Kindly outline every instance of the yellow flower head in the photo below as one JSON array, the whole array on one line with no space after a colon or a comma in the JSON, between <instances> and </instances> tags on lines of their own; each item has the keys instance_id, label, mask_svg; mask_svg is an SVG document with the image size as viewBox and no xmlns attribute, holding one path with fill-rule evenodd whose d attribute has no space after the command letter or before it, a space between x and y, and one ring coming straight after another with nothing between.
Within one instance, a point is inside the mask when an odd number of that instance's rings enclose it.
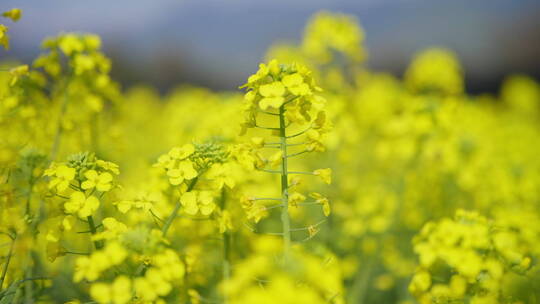
<instances>
[{"instance_id":1,"label":"yellow flower head","mask_svg":"<svg viewBox=\"0 0 540 304\"><path fill-rule=\"evenodd\" d=\"M73 34L67 34L65 35L60 37L58 44L58 46L60 49L65 55L70 56L75 53L82 52L84 49L84 44L82 40L77 35Z\"/></svg>"},{"instance_id":2,"label":"yellow flower head","mask_svg":"<svg viewBox=\"0 0 540 304\"><path fill-rule=\"evenodd\" d=\"M113 176L109 172L99 173L94 170L88 170L84 175L86 179L81 185L82 189L91 189L96 188L96 190L103 192L109 191L112 187Z\"/></svg>"},{"instance_id":3,"label":"yellow flower head","mask_svg":"<svg viewBox=\"0 0 540 304\"><path fill-rule=\"evenodd\" d=\"M249 78L247 83L242 87L247 87L247 91L245 97L247 111L254 114L256 117L258 107L264 111L278 109L284 105L289 104L289 108L302 107L306 113L315 99L314 91L320 91L320 89L315 83L309 70L300 64L284 65L279 64L276 60L271 60L268 66L261 64L259 71L254 75Z\"/></svg>"},{"instance_id":4,"label":"yellow flower head","mask_svg":"<svg viewBox=\"0 0 540 304\"><path fill-rule=\"evenodd\" d=\"M187 144L181 147L176 147L170 150L168 154L172 159L182 160L185 159L190 156L195 152L195 148L193 144Z\"/></svg>"},{"instance_id":5,"label":"yellow flower head","mask_svg":"<svg viewBox=\"0 0 540 304\"><path fill-rule=\"evenodd\" d=\"M23 76L24 76L28 75L29 71L29 69L28 65L21 65L10 69L10 71L9 71L12 77L10 84L10 86L12 86L16 84L19 79Z\"/></svg>"},{"instance_id":6,"label":"yellow flower head","mask_svg":"<svg viewBox=\"0 0 540 304\"><path fill-rule=\"evenodd\" d=\"M122 275L117 277L112 284L100 283L96 283L91 285L90 289L90 293L91 297L99 303L103 303L124 304L129 303L132 297L132 281L127 277Z\"/></svg>"},{"instance_id":7,"label":"yellow flower head","mask_svg":"<svg viewBox=\"0 0 540 304\"><path fill-rule=\"evenodd\" d=\"M102 220L102 224L104 228L104 230L103 231L98 233L91 238L94 240L109 239L113 239L124 233L128 230L127 226L123 223L119 221L112 217L107 217Z\"/></svg>"},{"instance_id":8,"label":"yellow flower head","mask_svg":"<svg viewBox=\"0 0 540 304\"><path fill-rule=\"evenodd\" d=\"M251 140L250 140L253 147L254 148L260 148L264 147L265 141L266 140L262 137L252 137Z\"/></svg>"},{"instance_id":9,"label":"yellow flower head","mask_svg":"<svg viewBox=\"0 0 540 304\"><path fill-rule=\"evenodd\" d=\"M263 63L262 63L259 65L259 69L256 74L253 75L248 78L248 84L253 84L261 80L267 76L269 72L269 68Z\"/></svg>"},{"instance_id":10,"label":"yellow flower head","mask_svg":"<svg viewBox=\"0 0 540 304\"><path fill-rule=\"evenodd\" d=\"M70 183L75 177L76 172L75 168L72 168L65 165L61 165L56 167L52 167L45 171L45 175L54 176L50 181L48 185L49 189L55 188L58 192L63 192L69 187Z\"/></svg>"},{"instance_id":11,"label":"yellow flower head","mask_svg":"<svg viewBox=\"0 0 540 304\"><path fill-rule=\"evenodd\" d=\"M283 77L282 82L285 86L292 94L302 96L311 94L311 90L308 84L305 83L303 77L298 73L292 73L294 74L287 75Z\"/></svg>"},{"instance_id":12,"label":"yellow flower head","mask_svg":"<svg viewBox=\"0 0 540 304\"><path fill-rule=\"evenodd\" d=\"M180 200L185 209L186 214L195 215L199 212L205 216L209 215L215 210L216 206L213 201L213 197L210 191L191 191L183 194Z\"/></svg>"},{"instance_id":13,"label":"yellow flower head","mask_svg":"<svg viewBox=\"0 0 540 304\"><path fill-rule=\"evenodd\" d=\"M318 13L311 18L306 27L303 41L302 42L302 50L310 58L321 64L327 63L332 60L334 51L340 52L352 60L358 62L362 61L366 56L366 52L362 44L364 39L364 33L354 16L324 11Z\"/></svg>"},{"instance_id":14,"label":"yellow flower head","mask_svg":"<svg viewBox=\"0 0 540 304\"><path fill-rule=\"evenodd\" d=\"M414 275L412 280L409 286L409 290L413 295L416 294L421 293L429 289L431 285L431 277L429 273L425 271L420 271Z\"/></svg>"},{"instance_id":15,"label":"yellow flower head","mask_svg":"<svg viewBox=\"0 0 540 304\"><path fill-rule=\"evenodd\" d=\"M206 177L211 180L216 190L217 189L221 189L226 186L230 189L235 188L236 182L233 176L234 172L239 169L235 168L231 163L220 164L222 163L217 163L212 165L212 167L206 172Z\"/></svg>"},{"instance_id":16,"label":"yellow flower head","mask_svg":"<svg viewBox=\"0 0 540 304\"><path fill-rule=\"evenodd\" d=\"M21 17L22 13L22 10L17 8L13 8L15 9L12 9L3 13L2 16L10 19L14 21L14 22L18 21Z\"/></svg>"},{"instance_id":17,"label":"yellow flower head","mask_svg":"<svg viewBox=\"0 0 540 304\"><path fill-rule=\"evenodd\" d=\"M92 214L98 209L100 204L98 199L93 196L86 197L86 195L82 192L76 191L71 194L70 198L64 205L66 213L71 214L77 214L81 219L85 219Z\"/></svg>"},{"instance_id":18,"label":"yellow flower head","mask_svg":"<svg viewBox=\"0 0 540 304\"><path fill-rule=\"evenodd\" d=\"M448 95L462 94L464 87L464 83L462 69L456 55L452 52L448 50L436 48L432 48L419 53L414 59L408 68L405 74L405 83L410 90L414 92L437 92Z\"/></svg>"},{"instance_id":19,"label":"yellow flower head","mask_svg":"<svg viewBox=\"0 0 540 304\"><path fill-rule=\"evenodd\" d=\"M272 166L277 166L281 163L283 159L283 155L282 151L278 151L273 154L273 156L272 154L268 160L269 164Z\"/></svg>"},{"instance_id":20,"label":"yellow flower head","mask_svg":"<svg viewBox=\"0 0 540 304\"><path fill-rule=\"evenodd\" d=\"M327 184L331 184L332 178L332 170L329 168L325 168L327 169L318 169L314 171L313 172L314 175L318 176Z\"/></svg>"},{"instance_id":21,"label":"yellow flower head","mask_svg":"<svg viewBox=\"0 0 540 304\"><path fill-rule=\"evenodd\" d=\"M233 228L232 224L231 215L229 211L225 210L224 211L223 210L218 218L219 233L225 233L225 232L230 230Z\"/></svg>"},{"instance_id":22,"label":"yellow flower head","mask_svg":"<svg viewBox=\"0 0 540 304\"><path fill-rule=\"evenodd\" d=\"M325 216L329 216L331 211L329 202L328 198L325 197L318 193L314 192L312 193L310 193L310 197L314 198L315 199L317 203L321 204L323 207L323 212Z\"/></svg>"},{"instance_id":23,"label":"yellow flower head","mask_svg":"<svg viewBox=\"0 0 540 304\"><path fill-rule=\"evenodd\" d=\"M96 159L96 165L102 169L105 170L109 171L117 175L120 174L120 170L118 169L118 165L114 163L98 159L97 161Z\"/></svg>"},{"instance_id":24,"label":"yellow flower head","mask_svg":"<svg viewBox=\"0 0 540 304\"><path fill-rule=\"evenodd\" d=\"M264 97L259 102L261 109L265 110L270 107L274 108L278 108L282 105L285 100L283 96L285 92L285 86L280 82L273 82L273 83L262 85L260 86L259 91L260 95Z\"/></svg>"},{"instance_id":25,"label":"yellow flower head","mask_svg":"<svg viewBox=\"0 0 540 304\"><path fill-rule=\"evenodd\" d=\"M149 268L146 272L144 277L140 277L135 279L135 291L138 297L145 301L152 301L156 300L159 296L165 296L170 293L172 289L172 285L164 278L160 271L154 268Z\"/></svg>"},{"instance_id":26,"label":"yellow flower head","mask_svg":"<svg viewBox=\"0 0 540 304\"><path fill-rule=\"evenodd\" d=\"M5 49L9 49L9 36L7 33L8 29L9 28L2 24L0 24L0 45L2 45Z\"/></svg>"},{"instance_id":27,"label":"yellow flower head","mask_svg":"<svg viewBox=\"0 0 540 304\"><path fill-rule=\"evenodd\" d=\"M297 206L297 204L302 202L305 201L306 197L302 194L298 192L293 192L289 197L289 203L293 206Z\"/></svg>"},{"instance_id":28,"label":"yellow flower head","mask_svg":"<svg viewBox=\"0 0 540 304\"><path fill-rule=\"evenodd\" d=\"M309 225L311 226L308 226L308 231L309 237L314 237L319 231L319 229L313 225Z\"/></svg>"},{"instance_id":29,"label":"yellow flower head","mask_svg":"<svg viewBox=\"0 0 540 304\"><path fill-rule=\"evenodd\" d=\"M198 176L198 172L194 169L192 161L187 160L179 162L177 168L168 169L167 174L168 178L171 185L177 185L181 184L185 180L190 180Z\"/></svg>"},{"instance_id":30,"label":"yellow flower head","mask_svg":"<svg viewBox=\"0 0 540 304\"><path fill-rule=\"evenodd\" d=\"M75 263L74 282L79 282L84 279L91 281L98 279L101 273L114 266L121 264L126 258L128 254L125 248L117 242L113 241L112 242L108 242L105 248L101 250L93 252L90 256L82 256L76 259Z\"/></svg>"}]
</instances>

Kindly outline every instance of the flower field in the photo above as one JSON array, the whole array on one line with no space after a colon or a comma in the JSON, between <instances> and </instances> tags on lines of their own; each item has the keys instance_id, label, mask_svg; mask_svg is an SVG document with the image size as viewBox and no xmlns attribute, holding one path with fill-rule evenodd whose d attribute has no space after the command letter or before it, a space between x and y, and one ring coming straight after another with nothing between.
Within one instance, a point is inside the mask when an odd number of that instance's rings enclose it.
<instances>
[{"instance_id":1,"label":"flower field","mask_svg":"<svg viewBox=\"0 0 540 304\"><path fill-rule=\"evenodd\" d=\"M271 46L264 60L235 92L219 92L183 85L162 96L147 86L122 88L109 74L113 63L101 50L101 39L94 34L66 33L44 39L40 54L32 63L4 62L0 65L0 304L17 303L214 303L245 304L392 303L540 304L540 83L524 75L508 75L498 94L467 95L464 85L465 74L455 53L443 48L429 48L415 55L402 78L367 68L369 53L364 44L364 30L353 16L322 11L309 18L299 42ZM0 20L0 47L9 48L9 27L16 27L22 11L15 9L4 13Z\"/></svg>"}]
</instances>

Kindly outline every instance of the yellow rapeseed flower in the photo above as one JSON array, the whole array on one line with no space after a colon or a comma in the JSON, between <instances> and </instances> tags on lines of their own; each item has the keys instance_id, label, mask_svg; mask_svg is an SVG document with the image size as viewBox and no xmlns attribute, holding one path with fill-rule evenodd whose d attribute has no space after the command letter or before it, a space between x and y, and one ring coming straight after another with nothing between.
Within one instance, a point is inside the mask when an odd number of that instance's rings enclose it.
<instances>
[{"instance_id":1,"label":"yellow rapeseed flower","mask_svg":"<svg viewBox=\"0 0 540 304\"><path fill-rule=\"evenodd\" d=\"M9 18L13 21L15 22L19 20L21 18L22 14L22 10L17 8L13 8L15 9L12 9L3 13L2 14L3 17Z\"/></svg>"},{"instance_id":2,"label":"yellow rapeseed flower","mask_svg":"<svg viewBox=\"0 0 540 304\"><path fill-rule=\"evenodd\" d=\"M320 194L315 192L311 193L310 192L310 197L314 198L316 201L316 202L321 204L323 208L323 212L325 216L329 216L331 212L330 204L328 199Z\"/></svg>"},{"instance_id":3,"label":"yellow rapeseed flower","mask_svg":"<svg viewBox=\"0 0 540 304\"><path fill-rule=\"evenodd\" d=\"M90 294L94 300L95 300L99 303L108 304L108 303L115 304L125 304L131 301L132 295L132 285L131 281L127 276L121 275L116 278L112 284L100 283L96 283L91 285L90 290Z\"/></svg>"},{"instance_id":4,"label":"yellow rapeseed flower","mask_svg":"<svg viewBox=\"0 0 540 304\"><path fill-rule=\"evenodd\" d=\"M304 83L303 77L298 73L294 73L294 74L287 75L283 77L282 82L285 86L292 94L300 96L307 95L311 93L311 90L308 84Z\"/></svg>"},{"instance_id":5,"label":"yellow rapeseed flower","mask_svg":"<svg viewBox=\"0 0 540 304\"><path fill-rule=\"evenodd\" d=\"M190 180L198 176L198 172L194 169L192 161L186 160L180 162L176 168L168 169L167 174L168 178L171 185L177 185L181 184L185 180Z\"/></svg>"},{"instance_id":6,"label":"yellow rapeseed flower","mask_svg":"<svg viewBox=\"0 0 540 304\"><path fill-rule=\"evenodd\" d=\"M270 107L274 108L278 108L284 103L285 99L283 95L285 94L285 87L280 81L276 81L269 84L264 84L259 87L259 93L264 97L260 100L259 105L261 109L266 110Z\"/></svg>"},{"instance_id":7,"label":"yellow rapeseed flower","mask_svg":"<svg viewBox=\"0 0 540 304\"><path fill-rule=\"evenodd\" d=\"M327 169L318 169L314 171L313 172L314 175L318 176L327 184L331 184L332 178L332 170L329 168L325 168Z\"/></svg>"},{"instance_id":8,"label":"yellow rapeseed flower","mask_svg":"<svg viewBox=\"0 0 540 304\"><path fill-rule=\"evenodd\" d=\"M72 168L65 165L61 165L50 170L46 170L45 174L51 176L55 177L51 180L48 185L49 189L55 188L58 192L64 192L69 186L71 181L75 179L76 169Z\"/></svg>"},{"instance_id":9,"label":"yellow rapeseed flower","mask_svg":"<svg viewBox=\"0 0 540 304\"><path fill-rule=\"evenodd\" d=\"M113 177L109 172L99 173L94 170L88 170L84 175L86 179L81 185L81 188L86 190L95 188L99 191L104 192L109 191L112 187L112 183Z\"/></svg>"},{"instance_id":10,"label":"yellow rapeseed flower","mask_svg":"<svg viewBox=\"0 0 540 304\"><path fill-rule=\"evenodd\" d=\"M12 86L16 84L19 79L23 76L24 76L28 75L29 71L29 66L27 65L21 65L10 69L10 71L9 71L12 77L11 81L10 82L10 86Z\"/></svg>"},{"instance_id":11,"label":"yellow rapeseed flower","mask_svg":"<svg viewBox=\"0 0 540 304\"><path fill-rule=\"evenodd\" d=\"M195 215L199 212L203 215L207 216L211 214L215 210L216 206L213 201L213 197L211 192L207 191L191 191L183 194L180 200L185 209L186 214Z\"/></svg>"},{"instance_id":12,"label":"yellow rapeseed flower","mask_svg":"<svg viewBox=\"0 0 540 304\"><path fill-rule=\"evenodd\" d=\"M8 28L8 27L2 24L0 24L0 45L2 45L5 49L9 49L9 35L7 34Z\"/></svg>"},{"instance_id":13,"label":"yellow rapeseed flower","mask_svg":"<svg viewBox=\"0 0 540 304\"><path fill-rule=\"evenodd\" d=\"M75 214L79 216L79 218L84 219L91 215L98 209L100 204L98 199L94 196L87 197L83 192L76 191L71 194L70 198L64 205L65 211L69 214Z\"/></svg>"}]
</instances>

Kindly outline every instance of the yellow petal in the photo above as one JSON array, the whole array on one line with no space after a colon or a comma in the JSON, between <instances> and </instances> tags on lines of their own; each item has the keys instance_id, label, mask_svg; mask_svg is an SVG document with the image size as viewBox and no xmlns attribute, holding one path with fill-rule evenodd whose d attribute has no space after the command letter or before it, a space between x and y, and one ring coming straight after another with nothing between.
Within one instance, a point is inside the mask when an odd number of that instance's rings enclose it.
<instances>
[{"instance_id":1,"label":"yellow petal","mask_svg":"<svg viewBox=\"0 0 540 304\"><path fill-rule=\"evenodd\" d=\"M89 180L93 180L97 179L98 175L98 173L94 170L87 170L89 171L85 172L84 176Z\"/></svg>"},{"instance_id":2,"label":"yellow petal","mask_svg":"<svg viewBox=\"0 0 540 304\"><path fill-rule=\"evenodd\" d=\"M259 91L260 94L265 97L276 97L283 96L285 93L285 89L284 85L280 82L277 81L272 83L263 85L260 86Z\"/></svg>"},{"instance_id":3,"label":"yellow petal","mask_svg":"<svg viewBox=\"0 0 540 304\"><path fill-rule=\"evenodd\" d=\"M194 191L190 192L187 192L182 195L180 200L181 204L185 206L190 205L196 205L197 199L197 193Z\"/></svg>"},{"instance_id":4,"label":"yellow petal","mask_svg":"<svg viewBox=\"0 0 540 304\"><path fill-rule=\"evenodd\" d=\"M282 97L265 97L259 102L259 106L262 110L266 110L270 107L278 109L276 108L278 108L283 104L285 99Z\"/></svg>"},{"instance_id":5,"label":"yellow petal","mask_svg":"<svg viewBox=\"0 0 540 304\"><path fill-rule=\"evenodd\" d=\"M288 75L287 75L283 77L282 82L287 88L301 85L303 82L303 78L300 74L296 73Z\"/></svg>"}]
</instances>

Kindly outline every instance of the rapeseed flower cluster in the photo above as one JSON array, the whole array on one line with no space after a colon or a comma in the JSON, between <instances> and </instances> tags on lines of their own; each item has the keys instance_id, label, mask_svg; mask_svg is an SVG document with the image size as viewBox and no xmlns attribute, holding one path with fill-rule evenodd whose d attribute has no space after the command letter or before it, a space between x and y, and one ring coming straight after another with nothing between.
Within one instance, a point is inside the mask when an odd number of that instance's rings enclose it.
<instances>
[{"instance_id":1,"label":"rapeseed flower cluster","mask_svg":"<svg viewBox=\"0 0 540 304\"><path fill-rule=\"evenodd\" d=\"M299 43L273 45L240 92L216 92L203 88L182 86L164 95L142 86L121 89L110 76L111 62L101 51L101 40L94 34L66 33L44 40L42 53L33 63L0 62L0 303L71 303L130 304L141 303L472 303L535 303L538 298L540 242L540 162L538 156L540 109L540 83L525 75L508 76L498 94L467 95L463 70L456 53L439 47L427 49L415 55L402 78L368 69L364 64L368 52L363 43L365 33L353 16L322 11L311 18ZM22 11L15 9L2 14L5 22L18 21ZM0 46L8 47L8 28L0 23Z\"/></svg>"}]
</instances>

